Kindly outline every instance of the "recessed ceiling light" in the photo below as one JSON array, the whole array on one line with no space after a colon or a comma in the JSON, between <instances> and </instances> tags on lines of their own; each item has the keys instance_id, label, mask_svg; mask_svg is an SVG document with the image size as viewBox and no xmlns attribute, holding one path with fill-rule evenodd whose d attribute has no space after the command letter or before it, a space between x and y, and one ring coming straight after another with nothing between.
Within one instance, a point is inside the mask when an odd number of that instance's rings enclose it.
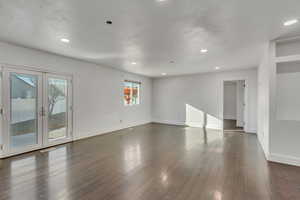
<instances>
[{"instance_id":1,"label":"recessed ceiling light","mask_svg":"<svg viewBox=\"0 0 300 200\"><path fill-rule=\"evenodd\" d=\"M298 23L298 19L291 19L293 20L289 20L285 22L284 21L284 26L288 26Z\"/></svg>"},{"instance_id":2,"label":"recessed ceiling light","mask_svg":"<svg viewBox=\"0 0 300 200\"><path fill-rule=\"evenodd\" d=\"M163 73L160 75L165 76L167 75L167 73Z\"/></svg>"},{"instance_id":3,"label":"recessed ceiling light","mask_svg":"<svg viewBox=\"0 0 300 200\"><path fill-rule=\"evenodd\" d=\"M62 37L61 42L68 43L70 42L70 40L65 38L63 38Z\"/></svg>"},{"instance_id":4,"label":"recessed ceiling light","mask_svg":"<svg viewBox=\"0 0 300 200\"><path fill-rule=\"evenodd\" d=\"M138 64L135 62L130 63L133 65L134 65Z\"/></svg>"},{"instance_id":5,"label":"recessed ceiling light","mask_svg":"<svg viewBox=\"0 0 300 200\"><path fill-rule=\"evenodd\" d=\"M201 49L201 51L200 49L201 53L207 53L209 51L206 49Z\"/></svg>"},{"instance_id":6,"label":"recessed ceiling light","mask_svg":"<svg viewBox=\"0 0 300 200\"><path fill-rule=\"evenodd\" d=\"M214 68L217 70L219 70L221 68L217 66L217 67Z\"/></svg>"}]
</instances>

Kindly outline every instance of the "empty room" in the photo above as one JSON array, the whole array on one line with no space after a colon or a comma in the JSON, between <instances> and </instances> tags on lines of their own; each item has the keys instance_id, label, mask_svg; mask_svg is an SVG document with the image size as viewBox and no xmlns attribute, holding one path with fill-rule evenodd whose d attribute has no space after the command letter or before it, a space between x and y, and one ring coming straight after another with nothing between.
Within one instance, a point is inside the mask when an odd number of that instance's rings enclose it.
<instances>
[{"instance_id":1,"label":"empty room","mask_svg":"<svg viewBox=\"0 0 300 200\"><path fill-rule=\"evenodd\" d=\"M0 200L300 200L300 0L290 0L128 0L0 0Z\"/></svg>"}]
</instances>

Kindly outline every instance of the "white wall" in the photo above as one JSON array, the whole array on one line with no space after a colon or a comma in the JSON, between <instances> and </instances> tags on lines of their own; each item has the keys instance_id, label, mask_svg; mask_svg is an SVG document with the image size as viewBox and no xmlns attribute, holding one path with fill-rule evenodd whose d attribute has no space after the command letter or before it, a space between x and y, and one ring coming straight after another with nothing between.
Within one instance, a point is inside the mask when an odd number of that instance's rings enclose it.
<instances>
[{"instance_id":1,"label":"white wall","mask_svg":"<svg viewBox=\"0 0 300 200\"><path fill-rule=\"evenodd\" d=\"M194 115L200 117L202 113L207 113L207 124L208 128L222 128L223 108L223 82L231 80L246 80L247 82L246 88L247 92L248 110L245 121L247 126L244 128L249 132L256 132L257 122L257 69L251 69L249 70L243 70L231 72L210 73L204 74L191 75L172 77L154 79L153 82L153 121L162 123L179 124L193 124L199 126L203 125L205 120L198 119L194 119L191 121Z\"/></svg>"},{"instance_id":2,"label":"white wall","mask_svg":"<svg viewBox=\"0 0 300 200\"><path fill-rule=\"evenodd\" d=\"M276 109L276 119L279 120L283 120L300 121L300 72L280 72L278 73L277 74L277 83L276 104L277 102ZM298 63L298 71L300 71L300 63ZM283 66L284 68L287 66Z\"/></svg>"},{"instance_id":3,"label":"white wall","mask_svg":"<svg viewBox=\"0 0 300 200\"><path fill-rule=\"evenodd\" d=\"M237 83L235 82L224 82L224 106L223 104L224 112L224 119L236 120L237 118Z\"/></svg>"},{"instance_id":4,"label":"white wall","mask_svg":"<svg viewBox=\"0 0 300 200\"><path fill-rule=\"evenodd\" d=\"M151 122L151 104L152 80L146 77L123 72L110 68L51 54L35 50L19 47L4 43L0 43L0 63L7 63L13 65L19 65L23 66L36 67L40 69L73 74L74 104L74 129L73 133L75 139L82 138L128 127ZM141 92L141 104L136 106L123 106L123 79L142 81Z\"/></svg>"}]
</instances>

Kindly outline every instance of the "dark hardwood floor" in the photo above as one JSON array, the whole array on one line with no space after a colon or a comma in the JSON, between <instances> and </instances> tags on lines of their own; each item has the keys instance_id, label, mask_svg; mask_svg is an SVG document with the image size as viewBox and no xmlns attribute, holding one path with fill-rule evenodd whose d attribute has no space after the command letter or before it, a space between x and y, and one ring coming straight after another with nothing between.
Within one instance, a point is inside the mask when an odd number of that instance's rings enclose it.
<instances>
[{"instance_id":1,"label":"dark hardwood floor","mask_svg":"<svg viewBox=\"0 0 300 200\"><path fill-rule=\"evenodd\" d=\"M224 200L300 200L300 167L296 167L266 162L263 153L255 135L234 133L227 132L223 134L218 131L204 131L200 128L192 128L154 124L149 124L131 129L124 130L60 146L54 150L42 153L38 151L6 159L0 160L0 199L32 200L49 199L58 200L62 199L67 200L107 200Z\"/></svg>"}]
</instances>

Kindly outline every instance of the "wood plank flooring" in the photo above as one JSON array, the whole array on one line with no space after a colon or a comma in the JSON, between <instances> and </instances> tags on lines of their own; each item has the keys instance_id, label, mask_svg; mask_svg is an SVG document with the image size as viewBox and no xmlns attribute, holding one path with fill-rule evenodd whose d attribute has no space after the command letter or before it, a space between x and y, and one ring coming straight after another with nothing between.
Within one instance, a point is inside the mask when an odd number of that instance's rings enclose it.
<instances>
[{"instance_id":1,"label":"wood plank flooring","mask_svg":"<svg viewBox=\"0 0 300 200\"><path fill-rule=\"evenodd\" d=\"M29 200L51 199L56 200L270 200L300 200L300 167L296 167L266 162L263 153L255 135L214 131L195 128L154 124L149 124L83 140L60 146L51 151L42 153L38 151L6 159L0 160L0 199Z\"/></svg>"}]
</instances>

